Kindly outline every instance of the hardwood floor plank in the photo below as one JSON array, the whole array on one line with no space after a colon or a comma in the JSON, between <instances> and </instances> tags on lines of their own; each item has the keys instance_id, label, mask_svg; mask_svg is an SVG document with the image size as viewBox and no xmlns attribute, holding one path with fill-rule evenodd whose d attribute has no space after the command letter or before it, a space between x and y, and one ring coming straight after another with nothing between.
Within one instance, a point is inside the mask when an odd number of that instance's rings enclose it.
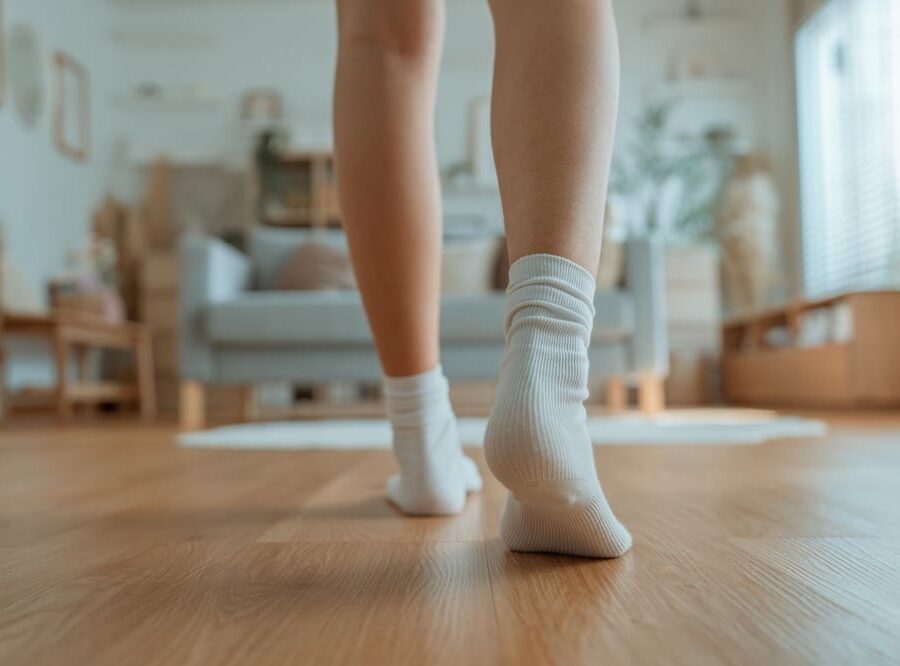
<instances>
[{"instance_id":1,"label":"hardwood floor plank","mask_svg":"<svg viewBox=\"0 0 900 666\"><path fill-rule=\"evenodd\" d=\"M753 663L803 664L850 663L896 664L900 641L889 623L897 607L896 597L875 614L862 612L873 601L847 593L842 585L838 595L784 573L764 560L747 558L745 549L722 543L699 548L677 537L638 543L627 558L604 562L509 553L496 541L489 550L489 562L505 663L568 664L623 664L646 663L688 664ZM850 608L847 597L858 604Z\"/></svg>"},{"instance_id":2,"label":"hardwood floor plank","mask_svg":"<svg viewBox=\"0 0 900 666\"><path fill-rule=\"evenodd\" d=\"M759 446L600 447L596 452L600 477L617 513L635 534L635 549L620 560L602 561L508 552L499 538L499 517L507 491L489 475L481 451L471 452L485 476L485 486L458 517L409 519L384 501L383 482L396 468L388 451L245 452L178 449L170 427L122 424L13 429L0 431L0 664L249 664L566 664L896 664L900 648L900 420L862 416L857 427L845 416L828 438L774 442Z\"/></svg>"},{"instance_id":3,"label":"hardwood floor plank","mask_svg":"<svg viewBox=\"0 0 900 666\"><path fill-rule=\"evenodd\" d=\"M494 618L481 542L423 543L374 543L366 547L347 548L344 544L183 544L151 548L120 561L102 564L87 574L54 582L44 595L36 595L0 624L0 645L4 645L4 664L67 663L122 664L144 654L143 663L165 664L328 663L389 663L430 664L493 663L497 661Z\"/></svg>"}]
</instances>

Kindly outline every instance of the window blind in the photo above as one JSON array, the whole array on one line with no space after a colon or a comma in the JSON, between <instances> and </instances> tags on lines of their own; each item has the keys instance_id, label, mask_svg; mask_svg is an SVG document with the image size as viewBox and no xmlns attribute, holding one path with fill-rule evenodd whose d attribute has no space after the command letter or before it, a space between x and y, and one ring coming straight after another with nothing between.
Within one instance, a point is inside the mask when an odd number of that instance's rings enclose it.
<instances>
[{"instance_id":1,"label":"window blind","mask_svg":"<svg viewBox=\"0 0 900 666\"><path fill-rule=\"evenodd\" d=\"M900 0L828 0L797 32L795 41L802 218L803 270L806 293L812 296L854 289L900 287Z\"/></svg>"}]
</instances>

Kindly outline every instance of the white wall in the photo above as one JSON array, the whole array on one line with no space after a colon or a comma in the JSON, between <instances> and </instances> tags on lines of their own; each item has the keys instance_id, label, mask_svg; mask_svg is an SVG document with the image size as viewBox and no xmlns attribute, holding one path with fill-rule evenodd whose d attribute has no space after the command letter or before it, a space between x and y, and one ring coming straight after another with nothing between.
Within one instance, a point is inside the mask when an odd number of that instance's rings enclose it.
<instances>
[{"instance_id":1,"label":"white wall","mask_svg":"<svg viewBox=\"0 0 900 666\"><path fill-rule=\"evenodd\" d=\"M108 86L112 59L106 24L108 9L102 0L6 0L4 24L7 37L16 24L26 24L36 30L44 63L44 101L40 120L32 129L22 125L14 109L8 82L4 104L0 109L0 218L7 254L24 272L30 290L43 301L45 280L64 269L66 250L83 245L89 228L91 214L104 192L109 173L109 136L105 130L109 123ZM90 77L92 132L91 154L86 162L76 162L58 152L53 142L51 57L56 49L67 53L86 67Z\"/></svg>"}]
</instances>

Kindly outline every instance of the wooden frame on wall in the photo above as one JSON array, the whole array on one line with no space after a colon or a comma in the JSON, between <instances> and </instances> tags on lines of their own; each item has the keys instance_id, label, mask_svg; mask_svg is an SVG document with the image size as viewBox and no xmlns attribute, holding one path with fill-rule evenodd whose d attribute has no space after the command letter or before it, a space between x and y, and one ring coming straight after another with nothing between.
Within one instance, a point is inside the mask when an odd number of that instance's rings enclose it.
<instances>
[{"instance_id":1,"label":"wooden frame on wall","mask_svg":"<svg viewBox=\"0 0 900 666\"><path fill-rule=\"evenodd\" d=\"M54 140L58 150L65 155L77 161L83 161L88 158L90 146L90 107L89 80L87 71L84 66L66 54L56 51L53 56L54 88L53 120L54 128Z\"/></svg>"}]
</instances>

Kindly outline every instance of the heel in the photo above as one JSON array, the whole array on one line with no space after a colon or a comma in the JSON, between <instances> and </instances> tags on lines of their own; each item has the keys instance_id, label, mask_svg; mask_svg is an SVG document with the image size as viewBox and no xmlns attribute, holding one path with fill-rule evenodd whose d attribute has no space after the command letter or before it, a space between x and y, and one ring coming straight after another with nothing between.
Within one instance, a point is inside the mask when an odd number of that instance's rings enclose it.
<instances>
[{"instance_id":1,"label":"heel","mask_svg":"<svg viewBox=\"0 0 900 666\"><path fill-rule=\"evenodd\" d=\"M596 492L589 501L566 501L570 494L545 489L531 494L526 489L527 502L518 499L522 492L520 488L516 494L508 497L501 521L501 537L512 551L551 553L597 558L616 558L627 552L632 544L631 535L612 513L601 492ZM539 499L548 497L557 502L554 506L533 504Z\"/></svg>"},{"instance_id":2,"label":"heel","mask_svg":"<svg viewBox=\"0 0 900 666\"><path fill-rule=\"evenodd\" d=\"M403 479L401 475L392 475L386 485L386 493L390 501L405 514L420 516L445 516L459 514L465 507L467 496L466 486L461 482L446 484L439 489L424 487L405 488Z\"/></svg>"}]
</instances>

